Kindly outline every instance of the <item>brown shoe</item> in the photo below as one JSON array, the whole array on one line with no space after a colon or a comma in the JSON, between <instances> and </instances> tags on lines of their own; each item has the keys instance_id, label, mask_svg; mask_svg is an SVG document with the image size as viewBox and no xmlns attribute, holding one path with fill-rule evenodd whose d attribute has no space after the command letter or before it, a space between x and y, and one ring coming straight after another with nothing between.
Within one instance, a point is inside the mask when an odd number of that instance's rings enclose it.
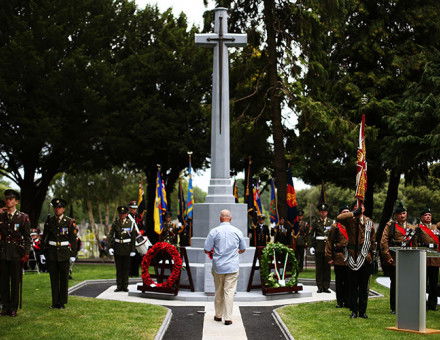
<instances>
[{"instance_id":1,"label":"brown shoe","mask_svg":"<svg viewBox=\"0 0 440 340\"><path fill-rule=\"evenodd\" d=\"M222 321L222 318L220 317L214 316L214 320L220 322Z\"/></svg>"},{"instance_id":2,"label":"brown shoe","mask_svg":"<svg viewBox=\"0 0 440 340\"><path fill-rule=\"evenodd\" d=\"M227 325L231 325L232 323L232 321L230 320L225 320L224 324Z\"/></svg>"}]
</instances>

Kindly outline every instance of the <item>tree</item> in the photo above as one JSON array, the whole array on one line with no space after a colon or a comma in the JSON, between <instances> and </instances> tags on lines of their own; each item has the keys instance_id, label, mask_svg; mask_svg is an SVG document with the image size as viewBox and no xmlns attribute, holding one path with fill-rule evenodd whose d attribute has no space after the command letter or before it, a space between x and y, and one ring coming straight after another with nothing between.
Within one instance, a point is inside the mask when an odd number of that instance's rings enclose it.
<instances>
[{"instance_id":1,"label":"tree","mask_svg":"<svg viewBox=\"0 0 440 340\"><path fill-rule=\"evenodd\" d=\"M95 0L62 1L40 0L27 2L12 0L3 3L0 13L0 132L0 173L21 187L21 209L29 214L32 223L37 222L49 184L57 173L89 166L94 159L94 168L99 164L105 164L102 148L107 118L110 110L108 98L112 96L115 79L112 74L112 59L115 51L124 37L124 29L130 21L135 9L134 3L118 0Z\"/></svg>"},{"instance_id":2,"label":"tree","mask_svg":"<svg viewBox=\"0 0 440 340\"><path fill-rule=\"evenodd\" d=\"M295 3L295 17L302 17L298 22L295 37L301 48L300 60L304 60L307 68L301 83L302 93L298 96L293 96L293 101L300 113L297 138L292 138L291 143L299 153L298 158L312 154L310 132L339 137L340 141L333 144L334 139L329 143L324 139L313 140L313 148L324 150L318 159L324 166L313 168L304 162L303 169L310 169L315 178L325 176L325 172L334 173L338 168L353 169L353 175L349 177L342 171L339 176L330 175L329 179L338 184L341 177L354 178L355 133L351 133L360 119L361 112L367 116L367 151L369 186L366 204L369 216L373 213L373 191L384 183L388 170L390 174L387 198L384 204L380 224L382 228L389 218L397 196L401 174L409 175L427 167L428 163L437 160L439 147L436 137L429 143L429 138L439 135L435 128L425 126L421 128L421 121L435 123L436 115L420 113L414 117L414 107L420 106L425 98L432 98L426 109L435 102L436 90L427 87L429 77L423 77L427 67L437 60L432 50L438 49L439 30L437 17L440 9L439 3L435 1L402 1L386 2L354 1L334 2L304 0ZM365 95L367 102L361 101Z\"/></svg>"},{"instance_id":3,"label":"tree","mask_svg":"<svg viewBox=\"0 0 440 340\"><path fill-rule=\"evenodd\" d=\"M148 224L152 225L153 207L158 163L161 167L162 176L165 181L170 207L173 203L170 195L182 170L188 166L188 158L187 151L193 151L192 160L193 168L198 169L206 166L206 159L209 154L209 104L211 79L212 57L205 49L194 47L194 39L195 27L188 27L184 13L175 18L170 9L161 14L156 7L147 6L144 10L138 12L124 42L124 49L120 49L117 53L118 64L117 73L121 82L118 96L114 98L114 105L119 110L113 113L112 121L117 122L108 127L105 149L108 150L113 164L143 171L147 179L147 210Z\"/></svg>"}]
</instances>

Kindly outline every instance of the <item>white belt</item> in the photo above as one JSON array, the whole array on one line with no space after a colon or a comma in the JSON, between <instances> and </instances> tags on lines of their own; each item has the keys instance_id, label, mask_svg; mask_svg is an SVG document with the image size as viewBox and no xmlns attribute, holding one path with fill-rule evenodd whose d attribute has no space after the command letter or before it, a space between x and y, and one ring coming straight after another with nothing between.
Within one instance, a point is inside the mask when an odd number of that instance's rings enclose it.
<instances>
[{"instance_id":1,"label":"white belt","mask_svg":"<svg viewBox=\"0 0 440 340\"><path fill-rule=\"evenodd\" d=\"M131 239L115 239L115 242L120 243L127 243L131 242Z\"/></svg>"},{"instance_id":2,"label":"white belt","mask_svg":"<svg viewBox=\"0 0 440 340\"><path fill-rule=\"evenodd\" d=\"M70 243L67 241L58 242L52 241L47 242L50 244L48 245L55 246L68 246Z\"/></svg>"},{"instance_id":3,"label":"white belt","mask_svg":"<svg viewBox=\"0 0 440 340\"><path fill-rule=\"evenodd\" d=\"M327 237L325 236L318 236L317 235L316 240L327 240Z\"/></svg>"}]
</instances>

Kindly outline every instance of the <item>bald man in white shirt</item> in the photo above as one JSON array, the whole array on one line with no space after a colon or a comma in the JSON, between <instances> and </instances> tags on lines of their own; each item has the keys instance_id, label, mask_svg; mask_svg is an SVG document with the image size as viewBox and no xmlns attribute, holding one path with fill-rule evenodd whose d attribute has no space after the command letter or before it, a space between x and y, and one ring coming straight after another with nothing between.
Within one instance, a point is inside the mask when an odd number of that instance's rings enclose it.
<instances>
[{"instance_id":1,"label":"bald man in white shirt","mask_svg":"<svg viewBox=\"0 0 440 340\"><path fill-rule=\"evenodd\" d=\"M231 214L229 210L222 210L220 213L220 225L210 231L205 242L204 250L206 254L211 255L213 260L212 273L214 278L215 290L215 313L214 320L221 322L223 317L225 325L232 325L233 298L236 290L239 268L239 254L244 253L246 249L245 241L242 232L230 223L232 219Z\"/></svg>"}]
</instances>

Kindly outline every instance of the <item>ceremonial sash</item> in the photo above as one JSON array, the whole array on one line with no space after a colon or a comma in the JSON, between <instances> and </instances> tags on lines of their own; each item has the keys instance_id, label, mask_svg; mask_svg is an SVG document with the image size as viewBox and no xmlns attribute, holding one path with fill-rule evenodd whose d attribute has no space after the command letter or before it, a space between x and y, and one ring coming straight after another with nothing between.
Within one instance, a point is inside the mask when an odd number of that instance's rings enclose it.
<instances>
[{"instance_id":1,"label":"ceremonial sash","mask_svg":"<svg viewBox=\"0 0 440 340\"><path fill-rule=\"evenodd\" d=\"M339 223L337 223L337 226L340 232L345 238L347 241L348 239L348 234L345 228Z\"/></svg>"},{"instance_id":2,"label":"ceremonial sash","mask_svg":"<svg viewBox=\"0 0 440 340\"><path fill-rule=\"evenodd\" d=\"M371 220L367 220L365 223L364 242L363 247L362 245L361 251L358 255L357 259L354 259L351 254L348 257L348 264L349 268L355 271L359 270L362 266L364 263L369 251L370 245L370 239L371 231L373 227L373 224Z\"/></svg>"},{"instance_id":3,"label":"ceremonial sash","mask_svg":"<svg viewBox=\"0 0 440 340\"><path fill-rule=\"evenodd\" d=\"M406 234L406 233L405 229L400 226L396 223L395 222L395 227L404 237Z\"/></svg>"},{"instance_id":4,"label":"ceremonial sash","mask_svg":"<svg viewBox=\"0 0 440 340\"><path fill-rule=\"evenodd\" d=\"M420 224L421 229L433 239L435 243L440 246L440 241L438 236L433 233L433 231L424 225Z\"/></svg>"}]
</instances>

